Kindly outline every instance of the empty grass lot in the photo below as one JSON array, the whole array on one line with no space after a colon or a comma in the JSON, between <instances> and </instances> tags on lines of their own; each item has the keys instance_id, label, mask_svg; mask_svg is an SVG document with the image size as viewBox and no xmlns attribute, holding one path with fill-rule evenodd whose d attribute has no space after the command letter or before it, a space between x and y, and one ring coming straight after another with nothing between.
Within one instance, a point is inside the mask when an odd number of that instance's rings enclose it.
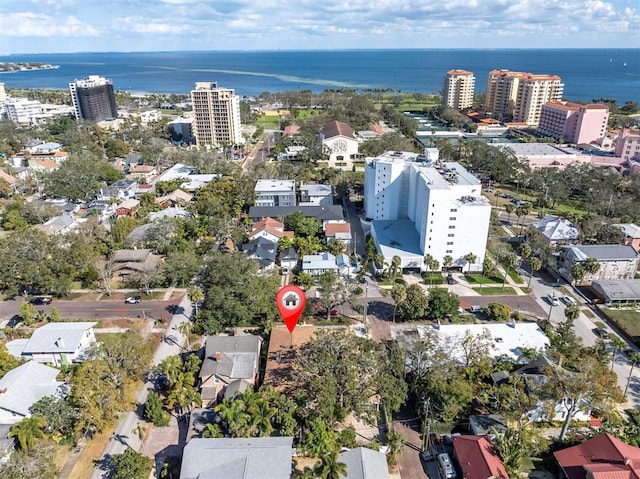
<instances>
[{"instance_id":1,"label":"empty grass lot","mask_svg":"<svg viewBox=\"0 0 640 479\"><path fill-rule=\"evenodd\" d=\"M635 310L629 309L625 309L621 310L613 308L604 308L603 306L602 311L609 317L622 329L631 337L640 337L640 313Z\"/></svg>"},{"instance_id":2,"label":"empty grass lot","mask_svg":"<svg viewBox=\"0 0 640 479\"><path fill-rule=\"evenodd\" d=\"M490 296L511 295L515 295L516 293L514 289L510 287L492 286L487 287L475 288L472 289L483 296Z\"/></svg>"}]
</instances>

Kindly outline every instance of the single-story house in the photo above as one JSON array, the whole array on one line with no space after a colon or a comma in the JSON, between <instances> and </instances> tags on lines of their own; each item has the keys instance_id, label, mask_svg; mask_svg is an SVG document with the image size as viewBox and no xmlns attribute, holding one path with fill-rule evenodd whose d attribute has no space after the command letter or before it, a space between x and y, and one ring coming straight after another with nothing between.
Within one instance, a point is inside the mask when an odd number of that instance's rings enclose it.
<instances>
[{"instance_id":1,"label":"single-story house","mask_svg":"<svg viewBox=\"0 0 640 479\"><path fill-rule=\"evenodd\" d=\"M621 279L619 280L600 280L592 282L591 287L594 292L602 303L608 304L614 304L635 303L640 302L640 279Z\"/></svg>"},{"instance_id":2,"label":"single-story house","mask_svg":"<svg viewBox=\"0 0 640 479\"><path fill-rule=\"evenodd\" d=\"M235 382L246 382L249 386L254 387L258 380L261 340L260 336L248 335L234 335L232 336L210 336L206 337L205 354L199 375L201 386L201 396L204 404L214 404L225 391L229 387ZM236 391L242 390L237 385L232 387L237 387Z\"/></svg>"},{"instance_id":3,"label":"single-story house","mask_svg":"<svg viewBox=\"0 0 640 479\"><path fill-rule=\"evenodd\" d=\"M72 215L68 215L64 214L64 215L52 217L43 224L35 226L47 235L54 235L65 234L77 227L78 223L77 219Z\"/></svg>"},{"instance_id":4,"label":"single-story house","mask_svg":"<svg viewBox=\"0 0 640 479\"><path fill-rule=\"evenodd\" d=\"M365 447L360 447L353 449L340 452L338 461L346 465L347 472L346 476L340 475L340 479L390 479L387 462L385 454Z\"/></svg>"},{"instance_id":5,"label":"single-story house","mask_svg":"<svg viewBox=\"0 0 640 479\"><path fill-rule=\"evenodd\" d=\"M294 247L290 247L285 250L283 250L279 253L278 257L281 267L286 267L291 270L295 268L298 263L299 257Z\"/></svg>"},{"instance_id":6,"label":"single-story house","mask_svg":"<svg viewBox=\"0 0 640 479\"><path fill-rule=\"evenodd\" d=\"M259 437L257 438L220 438L216 439L202 438L195 438L189 441L184 449L180 474L180 479L230 478L255 479L290 479L292 468L293 437Z\"/></svg>"},{"instance_id":7,"label":"single-story house","mask_svg":"<svg viewBox=\"0 0 640 479\"><path fill-rule=\"evenodd\" d=\"M184 191L180 189L177 189L166 195L155 198L155 202L159 204L164 208L178 206L182 206L188 203L193 199L193 195Z\"/></svg>"},{"instance_id":8,"label":"single-story house","mask_svg":"<svg viewBox=\"0 0 640 479\"><path fill-rule=\"evenodd\" d=\"M566 479L596 479L623 478L635 478L640 477L640 448L629 445L614 437L607 432L594 437L580 444L554 452L555 457Z\"/></svg>"},{"instance_id":9,"label":"single-story house","mask_svg":"<svg viewBox=\"0 0 640 479\"><path fill-rule=\"evenodd\" d=\"M45 325L35 330L30 338L22 338L11 341L6 345L9 352L16 357L33 360L40 363L50 363L58 366L84 360L88 350L96 341L93 327L98 323L92 322L54 322Z\"/></svg>"},{"instance_id":10,"label":"single-story house","mask_svg":"<svg viewBox=\"0 0 640 479\"><path fill-rule=\"evenodd\" d=\"M479 436L463 435L453 437L454 457L460 466L463 479L510 479L496 449L487 436Z\"/></svg>"},{"instance_id":11,"label":"single-story house","mask_svg":"<svg viewBox=\"0 0 640 479\"><path fill-rule=\"evenodd\" d=\"M324 232L327 242L333 239L342 241L345 246L345 250L350 251L351 249L352 234L351 233L351 227L350 223L346 222L328 222L323 225Z\"/></svg>"},{"instance_id":12,"label":"single-story house","mask_svg":"<svg viewBox=\"0 0 640 479\"><path fill-rule=\"evenodd\" d=\"M545 217L531 225L535 230L540 238L552 248L559 244L576 244L580 238L580 232L572 222L565 218L552 215L546 215Z\"/></svg>"},{"instance_id":13,"label":"single-story house","mask_svg":"<svg viewBox=\"0 0 640 479\"><path fill-rule=\"evenodd\" d=\"M0 380L0 424L14 424L31 415L30 409L34 403L46 396L56 395L63 382L56 380L60 370L33 361L29 361L8 372Z\"/></svg>"},{"instance_id":14,"label":"single-story house","mask_svg":"<svg viewBox=\"0 0 640 479\"><path fill-rule=\"evenodd\" d=\"M313 276L319 276L328 271L338 271L338 266L336 263L336 257L332 254L328 252L324 252L316 255L304 255L302 262L302 271L310 274Z\"/></svg>"},{"instance_id":15,"label":"single-story house","mask_svg":"<svg viewBox=\"0 0 640 479\"><path fill-rule=\"evenodd\" d=\"M160 264L162 257L158 255L152 254L151 249L123 249L114 251L112 258L114 271L118 276L123 277L133 274L145 272L154 271Z\"/></svg>"}]
</instances>

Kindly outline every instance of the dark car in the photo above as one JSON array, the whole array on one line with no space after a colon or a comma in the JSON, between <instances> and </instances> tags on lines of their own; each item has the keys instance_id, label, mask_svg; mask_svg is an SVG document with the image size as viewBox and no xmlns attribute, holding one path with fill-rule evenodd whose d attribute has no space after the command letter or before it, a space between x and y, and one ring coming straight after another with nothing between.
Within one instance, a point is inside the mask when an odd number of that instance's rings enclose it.
<instances>
[{"instance_id":1,"label":"dark car","mask_svg":"<svg viewBox=\"0 0 640 479\"><path fill-rule=\"evenodd\" d=\"M47 305L51 304L52 300L52 297L46 296L39 296L41 297L36 297L31 300L31 304L36 305Z\"/></svg>"},{"instance_id":2,"label":"dark car","mask_svg":"<svg viewBox=\"0 0 640 479\"><path fill-rule=\"evenodd\" d=\"M609 335L608 331L602 328L599 328L595 330L596 335L603 339L607 340L610 339L610 335Z\"/></svg>"},{"instance_id":3,"label":"dark car","mask_svg":"<svg viewBox=\"0 0 640 479\"><path fill-rule=\"evenodd\" d=\"M453 278L452 274L448 274L446 279L447 283L447 284L451 285L456 284L456 280Z\"/></svg>"},{"instance_id":4,"label":"dark car","mask_svg":"<svg viewBox=\"0 0 640 479\"><path fill-rule=\"evenodd\" d=\"M125 303L130 304L137 304L141 302L141 297L139 296L133 296L125 299Z\"/></svg>"}]
</instances>

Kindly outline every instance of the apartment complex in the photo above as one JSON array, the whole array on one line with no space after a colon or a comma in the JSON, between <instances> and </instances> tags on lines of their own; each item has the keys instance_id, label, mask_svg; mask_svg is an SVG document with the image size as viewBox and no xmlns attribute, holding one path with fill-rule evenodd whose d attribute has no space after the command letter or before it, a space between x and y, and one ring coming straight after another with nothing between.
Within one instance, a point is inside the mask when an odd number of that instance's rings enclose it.
<instances>
[{"instance_id":1,"label":"apartment complex","mask_svg":"<svg viewBox=\"0 0 640 479\"><path fill-rule=\"evenodd\" d=\"M117 109L114 90L111 80L95 75L91 75L84 79L77 80L69 84L70 91L75 112L76 119L83 119L96 122L117 118Z\"/></svg>"},{"instance_id":2,"label":"apartment complex","mask_svg":"<svg viewBox=\"0 0 640 479\"><path fill-rule=\"evenodd\" d=\"M295 181L290 180L261 179L257 181L254 191L256 196L255 206L258 207L296 206L296 196Z\"/></svg>"},{"instance_id":3,"label":"apartment complex","mask_svg":"<svg viewBox=\"0 0 640 479\"><path fill-rule=\"evenodd\" d=\"M582 105L570 102L554 101L542 105L540 119L537 130L538 134L552 137L563 142L578 144L583 143L587 144L598 141L604 137L609 116L609 110L607 106L602 104L592 104Z\"/></svg>"},{"instance_id":4,"label":"apartment complex","mask_svg":"<svg viewBox=\"0 0 640 479\"><path fill-rule=\"evenodd\" d=\"M640 130L625 129L624 128L618 135L616 141L616 151L615 149L616 156L625 160L634 161L640 161Z\"/></svg>"},{"instance_id":5,"label":"apartment complex","mask_svg":"<svg viewBox=\"0 0 640 479\"><path fill-rule=\"evenodd\" d=\"M241 131L240 108L239 96L235 94L234 89L219 88L216 82L196 82L195 87L191 92L194 122L192 126L197 146L201 147L205 145L221 145L225 143L232 145L244 143Z\"/></svg>"},{"instance_id":6,"label":"apartment complex","mask_svg":"<svg viewBox=\"0 0 640 479\"><path fill-rule=\"evenodd\" d=\"M465 70L451 70L446 73L444 88L444 104L449 107L461 110L472 107L473 99L475 83L475 77L473 73Z\"/></svg>"},{"instance_id":7,"label":"apartment complex","mask_svg":"<svg viewBox=\"0 0 640 479\"><path fill-rule=\"evenodd\" d=\"M533 73L514 72L507 70L492 70L489 74L487 86L486 103L487 110L495 117L503 118L518 122L525 123L530 126L538 126L542 107L546 102L561 101L564 87L559 76L531 74Z\"/></svg>"},{"instance_id":8,"label":"apartment complex","mask_svg":"<svg viewBox=\"0 0 640 479\"><path fill-rule=\"evenodd\" d=\"M380 252L390 261L395 256L401 257L403 268L424 270L424 255L429 254L444 266L445 257L452 257L452 268L479 270L484 260L491 208L489 201L481 195L481 182L457 162L442 162L437 159L437 150L429 149L424 156L405 152L388 152L378 157L366 159L365 178L365 206L367 218L372 220L372 235ZM465 258L470 252L476 257L471 264Z\"/></svg>"}]
</instances>

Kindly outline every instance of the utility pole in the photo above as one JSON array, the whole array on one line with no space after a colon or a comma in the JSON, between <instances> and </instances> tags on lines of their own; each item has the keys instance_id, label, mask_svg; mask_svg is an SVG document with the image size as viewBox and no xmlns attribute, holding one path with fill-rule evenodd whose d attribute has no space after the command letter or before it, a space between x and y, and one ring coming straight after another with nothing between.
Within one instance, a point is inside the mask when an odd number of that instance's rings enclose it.
<instances>
[{"instance_id":1,"label":"utility pole","mask_svg":"<svg viewBox=\"0 0 640 479\"><path fill-rule=\"evenodd\" d=\"M429 446L430 426L430 399L428 398L423 402L424 408L424 414L422 431L423 433L421 452L427 451Z\"/></svg>"}]
</instances>

